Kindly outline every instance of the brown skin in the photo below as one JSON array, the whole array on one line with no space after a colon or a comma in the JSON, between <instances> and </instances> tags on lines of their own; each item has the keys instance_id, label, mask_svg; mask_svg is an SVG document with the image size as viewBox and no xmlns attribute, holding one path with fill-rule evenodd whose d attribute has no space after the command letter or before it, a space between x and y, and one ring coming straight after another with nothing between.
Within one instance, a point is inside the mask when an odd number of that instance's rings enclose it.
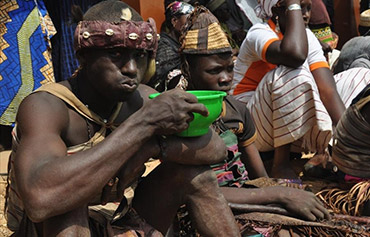
<instances>
[{"instance_id":1,"label":"brown skin","mask_svg":"<svg viewBox=\"0 0 370 237\"><path fill-rule=\"evenodd\" d=\"M79 99L102 118L107 118L119 101L125 102L116 121L121 124L105 140L88 150L67 156L67 147L83 143L88 140L87 126L84 118L55 96L42 92L30 95L21 104L17 117L17 132L21 139L14 161L14 167L20 195L24 201L26 212L32 221L42 223L44 236L90 236L88 225L87 206L94 196L99 195L110 179L116 175L120 178L119 185L119 195L140 173L148 159L160 153L156 135L167 135L182 131L187 128L194 111L206 116L208 112L203 105L198 103L195 97L180 90L166 92L151 101L147 96L156 91L144 85L139 85L147 66L147 55L145 51L121 48L107 50L82 51L78 55L82 67L81 76L77 82ZM163 159L162 164L139 185L138 192L134 197L133 204L143 218L163 233L167 232L178 207L185 202L193 212L194 222L200 233L206 236L229 235L238 236L239 232L230 210L218 187L215 176L207 166L222 160L226 151L223 141L211 130L207 135L191 139L185 139L169 136L167 153L168 157ZM89 122L92 135L99 129L99 125ZM62 84L71 89L69 83L65 81ZM109 201L103 193L103 203ZM197 208L209 210L203 214ZM218 217L209 221L209 215ZM151 207L147 203L156 203ZM189 164L185 166L176 163Z\"/></svg>"},{"instance_id":2,"label":"brown skin","mask_svg":"<svg viewBox=\"0 0 370 237\"><path fill-rule=\"evenodd\" d=\"M278 17L280 28L285 37L280 41L273 42L268 48L266 54L266 60L271 63L279 65L283 65L294 68L301 66L307 58L308 49L307 34L306 36L305 26L308 22L311 14L311 0L286 0L279 2L278 7L273 7L274 16ZM320 97L330 116L333 122L333 125L336 125L345 109L344 105L337 92L333 76L329 68L320 68L313 71L312 74L319 89ZM289 161L290 147L290 143L276 148L275 148L273 164L271 174L274 177L289 178L297 178L297 174L293 170ZM293 11L286 11L286 7L292 4L301 4L302 11L295 10Z\"/></svg>"},{"instance_id":3,"label":"brown skin","mask_svg":"<svg viewBox=\"0 0 370 237\"><path fill-rule=\"evenodd\" d=\"M182 28L186 22L186 20L189 15L190 14L186 14L186 15L175 16L171 18L171 22L172 28L169 33L169 34L174 40L178 41L180 36L180 32Z\"/></svg>"},{"instance_id":4,"label":"brown skin","mask_svg":"<svg viewBox=\"0 0 370 237\"><path fill-rule=\"evenodd\" d=\"M197 56L191 56L188 61L190 70L189 89L204 90L215 90L228 92L231 88L231 84L233 73L233 63L231 55L232 54L227 53L221 54ZM250 172L251 178L266 177L268 176L258 152L258 150L253 143L246 147L240 145L242 155L241 160L251 169L247 171Z\"/></svg>"},{"instance_id":5,"label":"brown skin","mask_svg":"<svg viewBox=\"0 0 370 237\"><path fill-rule=\"evenodd\" d=\"M329 213L323 206L313 193L287 187L275 187L256 189L250 189L230 187L220 187L227 201L231 203L244 204L257 204L261 205L270 204L277 204L282 206L295 216L305 219L313 221L317 219L329 218ZM191 89L202 90L218 90L227 92L230 90L233 71L233 64L231 54L226 53L224 54L202 55L191 56L188 60L190 71L190 76L189 85ZM242 154L241 159L247 168L251 178L263 177L267 177L267 174L258 151L253 143L246 147L239 146L239 150Z\"/></svg>"}]
</instances>

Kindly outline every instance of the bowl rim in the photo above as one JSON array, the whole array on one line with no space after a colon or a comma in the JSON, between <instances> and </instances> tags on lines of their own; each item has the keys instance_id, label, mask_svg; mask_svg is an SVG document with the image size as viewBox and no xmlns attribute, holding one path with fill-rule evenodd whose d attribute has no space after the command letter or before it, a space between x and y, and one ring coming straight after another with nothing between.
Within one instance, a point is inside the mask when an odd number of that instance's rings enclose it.
<instances>
[{"instance_id":1,"label":"bowl rim","mask_svg":"<svg viewBox=\"0 0 370 237\"><path fill-rule=\"evenodd\" d=\"M192 93L194 92L207 93L211 92L215 94L205 95L197 95L195 96L199 99L213 99L221 97L219 96L223 97L227 96L227 93L223 91L211 90L189 90L185 92L195 95ZM149 98L152 99L156 97L161 94L159 91L158 93L154 93L149 95Z\"/></svg>"}]
</instances>

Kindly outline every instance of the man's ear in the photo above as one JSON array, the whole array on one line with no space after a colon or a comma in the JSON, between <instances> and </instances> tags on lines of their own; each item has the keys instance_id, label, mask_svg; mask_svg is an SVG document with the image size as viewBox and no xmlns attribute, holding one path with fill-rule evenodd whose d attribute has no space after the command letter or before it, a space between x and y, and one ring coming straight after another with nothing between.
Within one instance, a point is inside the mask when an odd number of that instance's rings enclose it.
<instances>
[{"instance_id":1,"label":"man's ear","mask_svg":"<svg viewBox=\"0 0 370 237\"><path fill-rule=\"evenodd\" d=\"M171 20L171 24L174 29L178 20L176 17L172 17Z\"/></svg>"}]
</instances>

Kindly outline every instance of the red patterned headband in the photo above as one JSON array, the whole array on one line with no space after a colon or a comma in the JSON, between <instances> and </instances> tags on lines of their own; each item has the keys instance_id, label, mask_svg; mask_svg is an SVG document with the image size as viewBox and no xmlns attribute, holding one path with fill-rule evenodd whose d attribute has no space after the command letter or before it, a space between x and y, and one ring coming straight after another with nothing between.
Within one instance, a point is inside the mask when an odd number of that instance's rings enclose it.
<instances>
[{"instance_id":1,"label":"red patterned headband","mask_svg":"<svg viewBox=\"0 0 370 237\"><path fill-rule=\"evenodd\" d=\"M78 24L74 34L74 49L77 51L84 48L100 48L105 49L117 47L123 47L135 49L144 49L153 52L151 57L155 58L156 51L157 49L159 36L158 36L154 20L150 17L147 22L143 21L122 21L118 23L114 23L103 21L82 21Z\"/></svg>"}]
</instances>

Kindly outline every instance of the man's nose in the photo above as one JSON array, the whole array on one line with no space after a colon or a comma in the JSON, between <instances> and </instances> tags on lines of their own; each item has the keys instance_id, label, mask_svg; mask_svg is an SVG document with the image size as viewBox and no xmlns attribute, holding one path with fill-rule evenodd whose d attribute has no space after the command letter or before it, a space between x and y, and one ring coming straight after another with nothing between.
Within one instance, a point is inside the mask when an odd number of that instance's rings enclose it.
<instances>
[{"instance_id":1,"label":"man's nose","mask_svg":"<svg viewBox=\"0 0 370 237\"><path fill-rule=\"evenodd\" d=\"M220 81L221 83L230 82L232 81L232 74L227 72L225 72L221 74L220 77Z\"/></svg>"},{"instance_id":2,"label":"man's nose","mask_svg":"<svg viewBox=\"0 0 370 237\"><path fill-rule=\"evenodd\" d=\"M305 20L309 20L310 16L310 11L304 8L303 10L302 8L302 15L304 19Z\"/></svg>"},{"instance_id":3,"label":"man's nose","mask_svg":"<svg viewBox=\"0 0 370 237\"><path fill-rule=\"evenodd\" d=\"M123 65L121 69L121 73L130 77L133 78L137 76L137 72L138 68L137 67L137 63L135 59L133 58L131 58Z\"/></svg>"}]
</instances>

